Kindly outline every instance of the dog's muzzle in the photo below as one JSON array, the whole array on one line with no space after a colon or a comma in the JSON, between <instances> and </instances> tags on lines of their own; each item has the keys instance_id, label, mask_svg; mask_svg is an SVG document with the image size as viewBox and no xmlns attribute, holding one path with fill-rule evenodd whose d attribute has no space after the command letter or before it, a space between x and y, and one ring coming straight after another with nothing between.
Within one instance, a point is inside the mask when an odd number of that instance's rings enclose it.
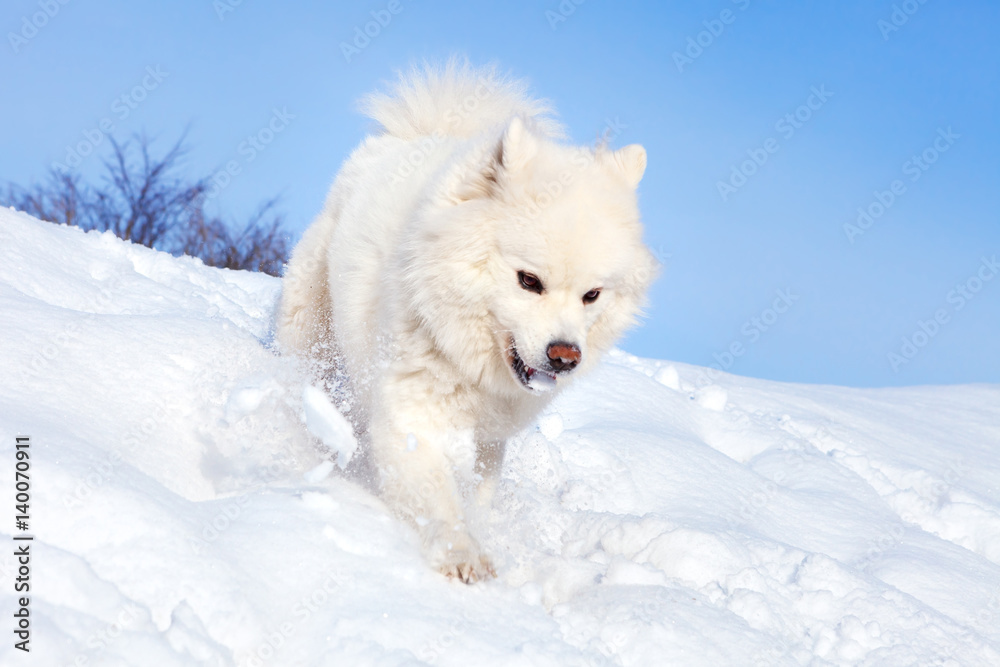
<instances>
[{"instance_id":1,"label":"dog's muzzle","mask_svg":"<svg viewBox=\"0 0 1000 667\"><path fill-rule=\"evenodd\" d=\"M544 392L556 387L556 374L546 370L537 369L527 365L517 352L516 344L512 339L508 347L509 359L509 365L513 374L527 390L537 392Z\"/></svg>"}]
</instances>

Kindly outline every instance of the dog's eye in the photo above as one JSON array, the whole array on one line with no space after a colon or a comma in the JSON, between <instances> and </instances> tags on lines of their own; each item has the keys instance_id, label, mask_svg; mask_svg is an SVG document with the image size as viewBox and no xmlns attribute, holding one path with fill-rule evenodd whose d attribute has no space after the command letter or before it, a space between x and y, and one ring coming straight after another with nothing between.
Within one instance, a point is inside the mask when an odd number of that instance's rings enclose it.
<instances>
[{"instance_id":1,"label":"dog's eye","mask_svg":"<svg viewBox=\"0 0 1000 667\"><path fill-rule=\"evenodd\" d=\"M542 282L534 275L520 270L517 275L521 286L523 289L541 294L543 290Z\"/></svg>"},{"instance_id":2,"label":"dog's eye","mask_svg":"<svg viewBox=\"0 0 1000 667\"><path fill-rule=\"evenodd\" d=\"M601 289L597 288L590 291L583 295L583 302L586 304L592 303L596 301L600 295Z\"/></svg>"}]
</instances>

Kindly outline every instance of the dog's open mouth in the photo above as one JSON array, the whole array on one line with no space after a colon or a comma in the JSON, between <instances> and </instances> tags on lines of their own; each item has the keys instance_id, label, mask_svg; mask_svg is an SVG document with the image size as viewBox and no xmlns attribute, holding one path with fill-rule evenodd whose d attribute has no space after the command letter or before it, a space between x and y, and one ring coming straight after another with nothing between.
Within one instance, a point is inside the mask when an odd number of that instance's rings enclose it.
<instances>
[{"instance_id":1,"label":"dog's open mouth","mask_svg":"<svg viewBox=\"0 0 1000 667\"><path fill-rule=\"evenodd\" d=\"M557 382L555 374L528 366L519 355L512 339L508 347L510 369L525 388L531 391L542 392L548 391L554 388Z\"/></svg>"}]
</instances>

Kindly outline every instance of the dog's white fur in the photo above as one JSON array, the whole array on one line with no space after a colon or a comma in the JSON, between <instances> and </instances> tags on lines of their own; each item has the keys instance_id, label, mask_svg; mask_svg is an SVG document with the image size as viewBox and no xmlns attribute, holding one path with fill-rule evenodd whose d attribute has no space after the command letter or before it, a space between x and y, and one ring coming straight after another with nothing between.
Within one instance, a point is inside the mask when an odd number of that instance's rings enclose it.
<instances>
[{"instance_id":1,"label":"dog's white fur","mask_svg":"<svg viewBox=\"0 0 1000 667\"><path fill-rule=\"evenodd\" d=\"M505 440L529 423L556 393L519 380L512 369L512 349L531 369L548 369L547 347L555 340L578 345L582 358L573 373L536 373L536 377L555 378L556 390L593 366L637 315L657 265L643 244L635 191L647 163L644 149L636 144L615 151L574 147L556 143L562 132L544 104L525 95L523 84L457 63L439 69L427 67L402 77L389 94L374 94L365 101L366 110L382 127L353 152L335 180L324 209L296 247L285 276L277 332L282 348L319 361L325 373L336 365L350 378L355 427L368 434L386 503L417 527L433 567L467 581L491 575L492 565L468 531L467 494L479 482L481 502L488 501L499 472ZM537 276L545 288L541 295L522 287L520 270ZM600 287L598 300L584 304L583 295Z\"/></svg>"}]
</instances>

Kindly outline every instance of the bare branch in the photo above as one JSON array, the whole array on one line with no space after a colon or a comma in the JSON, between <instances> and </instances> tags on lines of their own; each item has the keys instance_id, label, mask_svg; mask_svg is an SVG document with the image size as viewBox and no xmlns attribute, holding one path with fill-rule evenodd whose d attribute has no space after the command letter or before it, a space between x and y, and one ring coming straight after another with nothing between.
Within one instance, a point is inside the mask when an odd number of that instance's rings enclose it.
<instances>
[{"instance_id":1,"label":"bare branch","mask_svg":"<svg viewBox=\"0 0 1000 667\"><path fill-rule=\"evenodd\" d=\"M111 154L103 163L105 170L102 186L92 188L82 185L77 174L52 171L44 184L24 188L11 184L0 197L3 204L12 205L41 219L62 224L77 225L84 229L109 230L122 239L175 254L187 254L201 258L208 265L226 268L259 271L278 276L289 255L289 246L281 216L275 212L277 199L265 200L238 232L219 217L208 216L203 208L208 179L184 179L178 176L180 164L188 151L185 133L158 159L151 150L152 142L147 135L137 135L121 143L111 137ZM137 151L138 160L131 158Z\"/></svg>"}]
</instances>

